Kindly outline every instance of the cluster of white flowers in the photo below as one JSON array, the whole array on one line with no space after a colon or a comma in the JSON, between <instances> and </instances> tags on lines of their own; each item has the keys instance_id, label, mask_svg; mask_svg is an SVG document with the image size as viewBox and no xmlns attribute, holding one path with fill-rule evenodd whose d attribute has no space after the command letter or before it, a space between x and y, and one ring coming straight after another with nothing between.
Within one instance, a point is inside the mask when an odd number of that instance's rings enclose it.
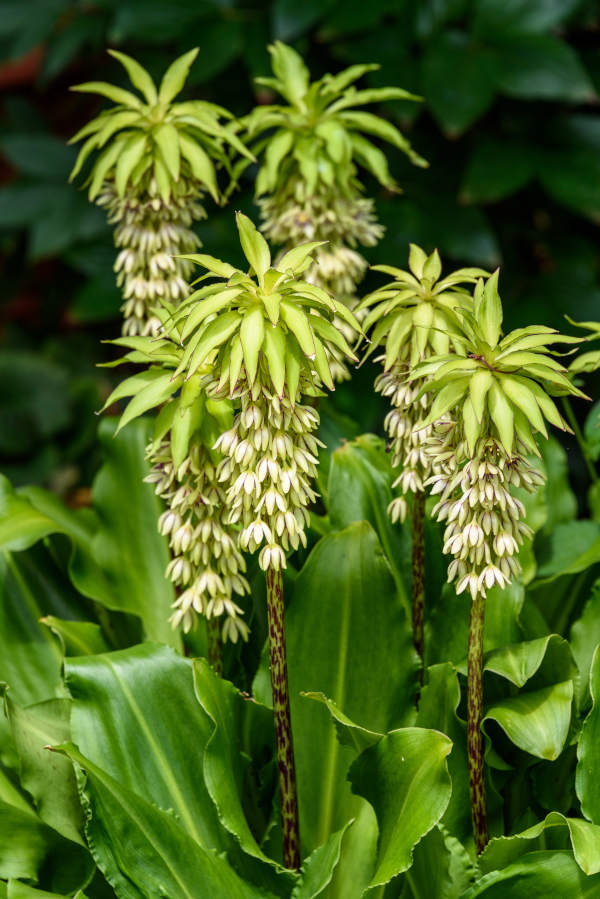
<instances>
[{"instance_id":1,"label":"cluster of white flowers","mask_svg":"<svg viewBox=\"0 0 600 899\"><path fill-rule=\"evenodd\" d=\"M239 540L242 549L253 552L264 544L259 556L260 568L279 570L286 567L286 551L306 545L305 528L310 520L306 506L317 498L310 484L316 473L318 447L323 445L313 434L320 422L316 409L291 400L286 390L280 398L257 380L252 388L243 382L236 391L242 405L232 427L220 436L215 447L226 457L219 465L218 476L220 483L225 484L228 521L232 524L240 523L242 528Z\"/></svg>"},{"instance_id":2,"label":"cluster of white flowers","mask_svg":"<svg viewBox=\"0 0 600 899\"><path fill-rule=\"evenodd\" d=\"M173 187L168 203L161 197L155 178L149 178L134 190L128 190L123 198L119 198L113 180L105 181L96 202L107 209L109 224L116 224L114 239L119 252L114 268L124 301L122 308L124 317L123 335L157 334L161 324L151 311L152 307L162 300L178 303L189 294L188 280L193 266L190 262L174 257L194 252L200 245L199 239L191 229L193 222L207 216L200 201L201 191L183 176Z\"/></svg>"},{"instance_id":3,"label":"cluster of white flowers","mask_svg":"<svg viewBox=\"0 0 600 899\"><path fill-rule=\"evenodd\" d=\"M407 360L395 363L388 371L379 375L375 382L375 390L388 399L392 407L385 417L384 427L389 439L389 445L392 455L392 468L400 467L400 473L393 484L394 488L400 487L401 494L392 501L388 507L388 514L393 522L406 520L408 506L405 493L425 492L427 481L432 472L432 458L426 450L427 443L432 434L432 426L423 427L423 423L429 414L430 406L429 394L424 394L417 400L418 395L422 382L413 383L408 380L409 366Z\"/></svg>"},{"instance_id":4,"label":"cluster of white flowers","mask_svg":"<svg viewBox=\"0 0 600 899\"><path fill-rule=\"evenodd\" d=\"M455 557L448 567L448 582L455 581L457 594L468 590L473 599L495 585L505 587L520 573L521 567L516 556L524 539L532 536L531 528L523 521L525 510L523 503L511 494L511 487L521 487L532 493L545 481L544 475L530 464L524 456L524 448L520 446L509 456L498 440L490 439L480 441L473 455L469 452L465 440L456 440L456 425L446 420L434 426L434 435L427 440L426 451L431 457L434 473L427 481L432 493L441 496L432 513L440 521L446 521L443 552Z\"/></svg>"},{"instance_id":5,"label":"cluster of white flowers","mask_svg":"<svg viewBox=\"0 0 600 899\"><path fill-rule=\"evenodd\" d=\"M235 530L227 521L227 503L224 491L218 480L217 467L204 447L198 442L191 444L187 457L176 471L173 462L170 443L164 440L156 449L149 447L147 455L153 467L145 480L154 484L156 493L166 501L166 510L160 517L158 526L161 533L169 537L172 555L166 574L175 585L183 590L173 604L175 611L171 619L174 628L181 625L186 633L196 624L198 615L222 619L222 640L247 639L249 628L241 616L243 611L232 598L234 594L243 595L251 591L244 576L245 562L239 550Z\"/></svg>"},{"instance_id":6,"label":"cluster of white flowers","mask_svg":"<svg viewBox=\"0 0 600 899\"><path fill-rule=\"evenodd\" d=\"M323 288L342 301L353 311L357 303L356 290L368 267L368 262L356 248L358 245L373 246L382 238L385 229L376 220L373 200L357 196L348 197L333 191L323 191L302 199L298 198L300 191L296 190L281 197L278 193L260 200L263 233L268 239L288 250L302 243L314 240L328 241L324 245L315 249L313 253L314 263L302 274L305 280ZM351 377L341 354L334 349L330 354L330 368L335 381L347 380ZM357 333L337 316L333 322L351 345L356 341Z\"/></svg>"}]
</instances>

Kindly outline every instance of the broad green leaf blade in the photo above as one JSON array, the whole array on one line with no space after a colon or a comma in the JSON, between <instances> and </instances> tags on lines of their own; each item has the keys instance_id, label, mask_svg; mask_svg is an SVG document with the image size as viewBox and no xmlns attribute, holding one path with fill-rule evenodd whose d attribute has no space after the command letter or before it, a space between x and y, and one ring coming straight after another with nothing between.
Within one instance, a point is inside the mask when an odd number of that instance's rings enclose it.
<instances>
[{"instance_id":1,"label":"broad green leaf blade","mask_svg":"<svg viewBox=\"0 0 600 899\"><path fill-rule=\"evenodd\" d=\"M475 864L462 843L448 834L442 826L437 825L416 844L413 853L413 862L409 871L401 878L400 882L404 881L410 891L409 896L437 897L435 899L457 899L468 886L473 882L476 871Z\"/></svg>"},{"instance_id":2,"label":"broad green leaf blade","mask_svg":"<svg viewBox=\"0 0 600 899\"><path fill-rule=\"evenodd\" d=\"M518 861L508 866L501 871L495 871L482 877L475 885L462 894L461 899L531 899L546 899L557 896L561 899L595 899L600 889L600 875L586 876L579 867L570 851L555 850L531 852L525 855Z\"/></svg>"},{"instance_id":3,"label":"broad green leaf blade","mask_svg":"<svg viewBox=\"0 0 600 899\"><path fill-rule=\"evenodd\" d=\"M27 549L39 540L60 529L53 520L35 508L27 498L16 493L7 478L0 474L0 550L7 551L19 551Z\"/></svg>"},{"instance_id":4,"label":"broad green leaf blade","mask_svg":"<svg viewBox=\"0 0 600 899\"><path fill-rule=\"evenodd\" d=\"M569 641L579 673L579 677L576 687L576 697L577 705L580 710L587 711L591 702L590 689L590 673L595 650L600 640L600 584L596 583L591 596L585 605L581 614L572 626L569 637Z\"/></svg>"},{"instance_id":5,"label":"broad green leaf blade","mask_svg":"<svg viewBox=\"0 0 600 899\"><path fill-rule=\"evenodd\" d=\"M83 814L79 801L73 769L67 760L53 756L45 747L70 739L70 701L66 699L55 699L32 705L25 709L13 702L9 692L5 699L7 715L20 762L20 781L22 786L34 800L40 818L64 837L83 846Z\"/></svg>"},{"instance_id":6,"label":"broad green leaf blade","mask_svg":"<svg viewBox=\"0 0 600 899\"><path fill-rule=\"evenodd\" d=\"M355 521L366 520L372 525L378 536L392 570L399 597L408 610L410 602L410 572L404 562L409 556L410 551L404 533L398 528L393 526L387 513L387 508L393 497L391 486L393 478L390 462L382 441L373 435L365 434L351 442L345 443L332 454L327 491L327 504L332 526L342 528Z\"/></svg>"},{"instance_id":7,"label":"broad green leaf blade","mask_svg":"<svg viewBox=\"0 0 600 899\"><path fill-rule=\"evenodd\" d=\"M353 791L366 798L375 810L379 827L378 863L369 886L383 885L412 865L412 849L419 841L442 817L450 799L451 785L446 759L452 748L451 739L437 731L411 727L393 731L374 746L364 751L353 764L349 773Z\"/></svg>"},{"instance_id":8,"label":"broad green leaf blade","mask_svg":"<svg viewBox=\"0 0 600 899\"><path fill-rule=\"evenodd\" d=\"M260 748L266 755L271 749L273 721L271 711L257 702L248 702L231 683L216 675L205 659L197 659L193 665L194 690L197 700L208 721L202 727L208 734L204 750L202 767L204 784L218 812L220 822L236 839L245 853L278 870L283 870L261 850L248 824L242 803L242 787L247 766L248 750Z\"/></svg>"},{"instance_id":9,"label":"broad green leaf blade","mask_svg":"<svg viewBox=\"0 0 600 899\"><path fill-rule=\"evenodd\" d=\"M467 841L472 837L467 760L466 725L457 715L461 694L457 671L449 661L428 667L426 675L425 684L421 692L416 724L420 727L438 730L445 734L452 740L453 748L447 762L452 784L452 794L447 808L442 819L442 824L458 839Z\"/></svg>"},{"instance_id":10,"label":"broad green leaf blade","mask_svg":"<svg viewBox=\"0 0 600 899\"><path fill-rule=\"evenodd\" d=\"M99 436L104 455L104 463L93 484L94 514L77 514L66 508L50 494L38 488L29 488L26 495L40 511L56 520L71 538L74 546L70 567L71 578L78 591L111 609L136 615L142 620L146 637L177 646L181 640L168 623L174 592L172 584L164 577L169 558L167 541L157 532L157 522L162 507L151 486L142 481L148 471L144 458L144 451L149 439L149 421L132 422L125 431L113 439L115 422L107 419L100 423Z\"/></svg>"},{"instance_id":11,"label":"broad green leaf blade","mask_svg":"<svg viewBox=\"0 0 600 899\"><path fill-rule=\"evenodd\" d=\"M600 827L578 818L568 818L558 812L551 812L546 818L521 833L491 840L479 858L480 869L484 873L504 868L528 852L545 848L548 842L552 841L553 833L557 830L568 831L568 837L571 843L576 861L585 874L592 875L600 872Z\"/></svg>"},{"instance_id":12,"label":"broad green leaf blade","mask_svg":"<svg viewBox=\"0 0 600 899\"><path fill-rule=\"evenodd\" d=\"M315 899L319 896L323 897L324 891L331 881L335 869L340 859L342 841L348 829L354 822L350 820L345 826L331 836L325 844L314 851L303 863L301 870L301 878L298 884L292 892L291 899Z\"/></svg>"},{"instance_id":13,"label":"broad green leaf blade","mask_svg":"<svg viewBox=\"0 0 600 899\"><path fill-rule=\"evenodd\" d=\"M550 760L556 759L563 749L568 733L571 716L571 707L573 695L573 680L568 680L552 686L529 692L494 703L486 712L484 720L493 719L499 724L513 743L521 749L539 758Z\"/></svg>"},{"instance_id":14,"label":"broad green leaf blade","mask_svg":"<svg viewBox=\"0 0 600 899\"><path fill-rule=\"evenodd\" d=\"M576 670L568 642L554 633L535 640L511 644L491 651L484 659L484 670L492 672L506 679L518 687L522 687L537 673L544 676L542 681L537 676L536 685L548 685L563 680L565 676L570 674L575 678Z\"/></svg>"},{"instance_id":15,"label":"broad green leaf blade","mask_svg":"<svg viewBox=\"0 0 600 899\"><path fill-rule=\"evenodd\" d=\"M53 572L53 562L43 550L37 549L14 555L7 553L0 554L0 642L2 649L0 656L0 680L9 684L13 698L24 705L65 695L60 673L61 653L57 643L48 630L39 624L39 617L50 610L55 590L63 585Z\"/></svg>"},{"instance_id":16,"label":"broad green leaf blade","mask_svg":"<svg viewBox=\"0 0 600 899\"><path fill-rule=\"evenodd\" d=\"M580 801L583 814L591 821L600 826L600 781L598 777L597 756L600 743L600 649L596 648L592 662L589 679L589 683L592 700L592 708L585 720L579 742L577 753L578 761L575 785L577 795Z\"/></svg>"},{"instance_id":17,"label":"broad green leaf blade","mask_svg":"<svg viewBox=\"0 0 600 899\"><path fill-rule=\"evenodd\" d=\"M352 747L358 754L378 742L384 735L366 729L356 724L337 707L335 703L320 692L307 692L300 694L306 697L323 703L329 711L334 721L338 738L340 744Z\"/></svg>"},{"instance_id":18,"label":"broad green leaf blade","mask_svg":"<svg viewBox=\"0 0 600 899\"><path fill-rule=\"evenodd\" d=\"M68 656L91 655L105 652L109 650L100 625L91 622L62 620L53 615L47 615L40 619L41 623L50 629L58 639L64 655Z\"/></svg>"},{"instance_id":19,"label":"broad green leaf blade","mask_svg":"<svg viewBox=\"0 0 600 899\"><path fill-rule=\"evenodd\" d=\"M183 829L172 814L160 810L147 799L128 789L88 759L71 743L58 748L81 768L80 790L89 814L86 830L96 863L105 876L114 887L120 899L147 899L151 896L176 897L180 899L198 899L199 883L205 895L215 899L265 899L274 895L242 881L224 857L203 848Z\"/></svg>"},{"instance_id":20,"label":"broad green leaf blade","mask_svg":"<svg viewBox=\"0 0 600 899\"><path fill-rule=\"evenodd\" d=\"M66 681L74 701L72 713L72 738L86 756L124 787L142 796L164 811L171 810L182 828L200 845L207 849L225 850L228 845L218 821L217 813L203 781L198 775L203 750L214 729L197 702L194 694L191 662L179 656L168 647L143 644L126 650L94 656L66 659L65 664ZM190 764L189 738L192 734L197 764Z\"/></svg>"}]
</instances>

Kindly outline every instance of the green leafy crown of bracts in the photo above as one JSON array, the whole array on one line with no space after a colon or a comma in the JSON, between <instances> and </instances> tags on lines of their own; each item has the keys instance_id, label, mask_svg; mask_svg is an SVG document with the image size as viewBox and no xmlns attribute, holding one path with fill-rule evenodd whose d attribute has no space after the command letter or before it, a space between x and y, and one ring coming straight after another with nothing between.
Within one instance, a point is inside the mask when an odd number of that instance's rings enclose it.
<instances>
[{"instance_id":1,"label":"green leafy crown of bracts","mask_svg":"<svg viewBox=\"0 0 600 899\"><path fill-rule=\"evenodd\" d=\"M456 316L454 309L461 304L472 307L472 294L462 284L475 284L478 278L487 276L487 272L478 268L463 268L441 279L442 265L437 249L429 257L418 245L410 244L409 271L385 265L376 265L371 268L393 276L394 280L364 297L356 310L370 309L363 322L365 333L373 327L370 346L364 360L380 347L384 350L386 372L401 359L414 367L425 355L449 353L451 348L451 334Z\"/></svg>"},{"instance_id":2,"label":"green leafy crown of bracts","mask_svg":"<svg viewBox=\"0 0 600 899\"><path fill-rule=\"evenodd\" d=\"M191 66L199 51L196 47L170 64L158 89L149 74L137 61L123 53L113 50L107 51L124 66L132 84L142 96L105 82L89 82L72 87L74 91L98 94L113 101L116 105L104 111L86 125L71 139L71 143L87 138L81 149L70 177L74 180L93 151L102 151L95 161L88 179L90 200L95 199L105 179L114 178L118 195L122 197L127 189L135 189L147 172L154 175L162 197L167 202L174 186L183 172L209 192L216 202L220 201L214 161L228 165L225 143L251 160L251 154L231 129L221 124L220 118L233 119L232 114L222 107L205 101L195 100L174 104L173 100L182 90Z\"/></svg>"},{"instance_id":3,"label":"green leafy crown of bracts","mask_svg":"<svg viewBox=\"0 0 600 899\"><path fill-rule=\"evenodd\" d=\"M334 346L350 359L357 360L344 337L332 321L337 315L358 332L362 329L353 314L324 290L301 279L301 274L312 262L311 252L323 242L309 242L289 251L273 267L268 244L249 218L238 212L236 218L242 249L250 267L249 273L206 254L191 254L183 257L203 267L207 273L197 280L217 279L196 290L178 307L164 302L156 312L163 324L164 335L158 339L147 337L123 337L111 342L131 350L123 361L153 361L173 369L165 380L152 386L161 401L210 364L217 374L221 390L228 384L230 395L234 395L241 373L251 387L259 376L262 382L267 379L276 393L282 395L286 387L291 400L295 400L302 372L316 386L318 380L330 389L334 387L327 359L328 351Z\"/></svg>"},{"instance_id":4,"label":"green leafy crown of bracts","mask_svg":"<svg viewBox=\"0 0 600 899\"><path fill-rule=\"evenodd\" d=\"M257 78L256 82L277 91L289 104L257 106L244 120L249 141L269 130L273 132L267 140L258 141L253 147L257 155L264 150L264 159L256 183L256 196L274 192L278 186L295 177L300 178L306 185L307 194L322 188L335 187L345 193L357 186L357 164L368 170L381 184L390 189L397 189L384 153L364 135L374 136L399 148L417 165L425 167L429 164L413 150L409 142L395 126L379 116L355 109L366 104L395 99L418 101L422 98L396 87L358 90L353 83L367 72L379 68L376 64L354 65L335 75L328 74L319 80L311 82L309 71L298 53L278 40L270 48L274 77Z\"/></svg>"},{"instance_id":5,"label":"green leafy crown of bracts","mask_svg":"<svg viewBox=\"0 0 600 899\"><path fill-rule=\"evenodd\" d=\"M546 421L563 430L570 430L549 395L571 394L587 398L569 379L567 369L552 356L557 355L547 348L554 343L581 343L579 338L562 335L554 329L544 326L531 326L514 330L501 338L503 311L498 289L498 270L485 281L479 278L475 287L472 311L458 305L454 322L450 322L450 335L457 352L438 355L417 365L410 374L414 378L427 378L421 392L435 393L429 416L423 423L424 427L437 421L450 411L462 426L469 449L473 455L479 438L496 438L510 456L518 440L531 451L539 453L533 432L547 436Z\"/></svg>"}]
</instances>

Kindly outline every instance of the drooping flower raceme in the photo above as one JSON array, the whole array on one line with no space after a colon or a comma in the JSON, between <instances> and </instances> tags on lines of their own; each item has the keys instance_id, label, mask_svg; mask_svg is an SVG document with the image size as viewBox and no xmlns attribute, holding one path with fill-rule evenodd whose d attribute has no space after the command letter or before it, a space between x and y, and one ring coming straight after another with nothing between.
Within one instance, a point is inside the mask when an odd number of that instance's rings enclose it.
<instances>
[{"instance_id":1,"label":"drooping flower raceme","mask_svg":"<svg viewBox=\"0 0 600 899\"><path fill-rule=\"evenodd\" d=\"M400 489L400 495L393 500L388 509L392 521L405 520L407 513L407 494L425 492L425 484L431 473L431 456L425 452L425 445L432 432L431 425L423 427L431 405L431 395L422 391L422 381L416 382L410 377L412 368L432 355L448 354L454 350L452 336L457 330L455 307L472 308L472 296L463 285L472 285L486 272L476 268L461 269L441 279L441 262L437 250L428 257L420 247L411 244L409 256L409 271L383 265L373 266L374 270L392 275L394 280L368 295L360 303L356 311L369 310L363 324L366 332L372 328L371 343L364 359L381 348L385 352L378 358L383 364L383 373L375 380L375 389L389 400L392 409L386 416L384 424L392 454L392 468L400 467L400 472L393 486Z\"/></svg>"},{"instance_id":2,"label":"drooping flower raceme","mask_svg":"<svg viewBox=\"0 0 600 899\"><path fill-rule=\"evenodd\" d=\"M185 382L182 375L172 377L184 351L176 339L137 337L122 337L114 343L132 348L123 361L148 363L144 370L122 382L108 398L105 407L124 397L132 397L119 423L119 429L146 411L160 406L152 440L147 448L147 457L152 467L146 479L165 502L166 508L158 523L159 531L169 539L172 558L165 574L179 590L171 620L174 627L181 626L186 633L195 626L199 616L220 621L222 639L234 641L248 637L248 627L236 599L250 591L245 576L245 562L239 548L237 529L228 522L226 496L216 474L222 456L212 449L222 429L232 422L232 406L227 400L206 399L205 382L211 378L208 369ZM174 307L156 310L167 321L173 316Z\"/></svg>"},{"instance_id":3,"label":"drooping flower raceme","mask_svg":"<svg viewBox=\"0 0 600 899\"><path fill-rule=\"evenodd\" d=\"M454 335L456 354L440 354L415 366L411 376L426 379L421 389L434 397L424 427L434 426L434 434L425 444L435 473L427 480L432 493L440 497L433 514L446 524L443 551L454 557L448 568L448 580L455 583L458 594L468 590L474 600L495 585L506 587L519 572L518 548L531 532L524 520L525 508L511 490L517 486L533 492L545 478L527 459L528 454L539 454L535 434L547 435L546 421L563 430L569 430L548 393L586 396L567 378L567 371L552 355L548 347L556 343L578 343L579 339L565 336L548 327L532 326L512 331L501 339L502 307L497 288L498 273L476 284L473 311L463 307L457 310L462 336Z\"/></svg>"},{"instance_id":4,"label":"drooping flower raceme","mask_svg":"<svg viewBox=\"0 0 600 899\"><path fill-rule=\"evenodd\" d=\"M368 264L357 247L375 245L383 235L383 228L377 221L373 201L362 196L363 189L358 176L359 168L365 169L389 190L397 189L385 156L365 135L374 136L402 150L417 165L427 165L396 127L383 118L355 108L390 99L417 100L421 99L399 88L356 89L354 82L377 65L355 65L334 76L326 75L318 81L310 82L310 73L297 53L280 41L269 47L275 77L259 78L257 82L279 93L286 104L258 106L245 120L248 138L261 162L256 184L256 193L261 209L262 229L269 239L287 250L305 241L327 241L314 251L314 262L304 274L305 279L326 289L352 309L356 303L356 287L363 277ZM332 370L336 380L349 376L339 352L335 349ZM337 323L349 341L355 337L343 320Z\"/></svg>"},{"instance_id":5,"label":"drooping flower raceme","mask_svg":"<svg viewBox=\"0 0 600 899\"><path fill-rule=\"evenodd\" d=\"M305 543L307 507L316 497L311 485L316 469L319 442L314 434L320 420L316 409L301 402L303 396L316 396L322 387L334 388L326 351L335 346L349 358L354 358L347 342L331 321L337 315L355 329L359 327L351 312L323 289L300 279L318 243L309 243L290 251L273 268L267 243L248 218L238 213L237 222L243 250L251 267L249 274L207 255L190 256L216 281L196 291L176 312L173 323L180 329L185 348L176 376L192 377L207 360L214 360L208 396L233 399L239 409L231 427L223 432L215 446L225 457L219 468L219 480L226 488L230 522L241 524L240 545L252 552L260 547L259 564L264 570L285 568L287 551Z\"/></svg>"},{"instance_id":6,"label":"drooping flower raceme","mask_svg":"<svg viewBox=\"0 0 600 899\"><path fill-rule=\"evenodd\" d=\"M124 335L156 333L160 321L149 311L161 300L177 303L188 294L189 262L176 257L196 250L201 243L192 229L193 222L206 216L201 200L207 190L216 202L221 202L214 163L227 163L226 144L241 153L250 154L232 132L220 123L221 118L233 118L225 109L203 101L171 102L182 89L190 67L198 52L197 48L176 60L165 74L158 89L149 74L131 57L116 51L109 51L126 69L133 86L139 90L142 96L103 82L92 82L75 86L73 90L98 94L116 103L86 125L72 138L73 143L87 137L70 178L78 174L91 154L100 151L88 177L90 199L106 209L109 222L115 226L115 244L119 251L115 264L118 285L123 295Z\"/></svg>"}]
</instances>

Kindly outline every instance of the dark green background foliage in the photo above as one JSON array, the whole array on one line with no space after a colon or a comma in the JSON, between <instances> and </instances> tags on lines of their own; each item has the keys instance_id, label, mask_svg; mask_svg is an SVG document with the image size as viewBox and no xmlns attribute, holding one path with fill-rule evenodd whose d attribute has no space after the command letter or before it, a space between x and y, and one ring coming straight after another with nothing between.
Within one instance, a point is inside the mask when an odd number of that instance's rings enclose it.
<instances>
[{"instance_id":1,"label":"dark green background foliage","mask_svg":"<svg viewBox=\"0 0 600 899\"><path fill-rule=\"evenodd\" d=\"M190 95L223 103L239 115L272 98L264 89L252 90L252 76L268 74L267 43L276 37L291 43L304 54L315 77L355 62L379 62L382 69L368 76L372 84L397 84L424 95L424 105L393 102L380 111L406 129L416 149L430 160L430 170L414 169L398 151L390 150L391 169L406 190L401 198L383 193L372 180L368 185L387 230L386 238L369 254L369 261L405 265L409 240L430 251L437 245L448 267L466 263L492 267L502 263L501 289L509 328L536 322L562 327L565 311L577 320L598 318L597 224L600 219L600 116L597 108L600 85L600 9L596 0L280 0L268 3L225 0L99 0L12 0L0 3L1 102L0 235L3 280L1 318L3 353L0 369L0 467L18 483L37 479L61 490L90 481L96 463L93 411L110 388L110 375L93 367L112 352L97 342L117 334L119 299L112 272L114 253L102 211L89 204L84 192L66 183L76 151L64 143L102 104L67 91L71 84L93 79L120 80L124 72L105 52L108 45L133 54L157 77L173 58L197 43L201 48L186 89ZM372 372L365 371L337 393L335 419L327 426L350 435L378 427L380 407L371 400ZM232 209L241 208L256 218L250 169L240 192L223 211L208 203L209 220L199 228L207 251L237 263Z\"/></svg>"}]
</instances>

